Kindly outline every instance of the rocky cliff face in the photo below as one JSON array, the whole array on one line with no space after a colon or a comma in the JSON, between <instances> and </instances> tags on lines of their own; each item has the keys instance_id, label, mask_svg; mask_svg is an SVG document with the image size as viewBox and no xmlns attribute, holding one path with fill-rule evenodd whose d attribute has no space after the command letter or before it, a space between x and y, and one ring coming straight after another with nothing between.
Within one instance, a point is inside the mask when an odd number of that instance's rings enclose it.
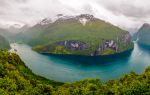
<instances>
[{"instance_id":1,"label":"rocky cliff face","mask_svg":"<svg viewBox=\"0 0 150 95\"><path fill-rule=\"evenodd\" d=\"M118 36L116 41L114 40L105 40L104 38L102 44L100 43L97 49L92 53L91 52L91 56L100 55L102 55L105 50L110 49L115 53L117 53L118 51L118 53L123 51L119 45L119 43L122 43L125 47L132 43L131 41L131 37L130 34L122 34Z\"/></svg>"},{"instance_id":2,"label":"rocky cliff face","mask_svg":"<svg viewBox=\"0 0 150 95\"><path fill-rule=\"evenodd\" d=\"M130 44L132 44L131 40L131 36L128 34L123 34L119 35L116 39L117 40L112 40L102 39L102 43L99 43L99 44L96 49L95 49L91 51L90 51L88 55L91 56L104 55L108 55L103 53L105 52L106 51L108 50L106 49L112 50L112 54L119 53L119 52L123 52L125 50L121 49L120 44L122 43L124 46L125 47L129 45ZM54 51L55 51L55 48L59 46L65 47L63 49L67 50L68 52L72 51L75 52L87 50L93 46L89 43L83 42L84 41L74 40L64 40L66 41L61 41L57 42L52 45L49 45L44 48L40 50L41 52ZM53 46L55 47L52 47Z\"/></svg>"},{"instance_id":3,"label":"rocky cliff face","mask_svg":"<svg viewBox=\"0 0 150 95\"><path fill-rule=\"evenodd\" d=\"M58 45L63 46L67 49L75 51L79 50L83 50L89 48L89 45L83 42L76 40L65 40L67 41L62 41L55 43Z\"/></svg>"},{"instance_id":4,"label":"rocky cliff face","mask_svg":"<svg viewBox=\"0 0 150 95\"><path fill-rule=\"evenodd\" d=\"M100 43L98 47L92 54L91 52L91 56L95 56L103 53L104 50L108 49L108 48L113 50L114 52L118 52L118 44L113 40L104 40L103 38L103 43L101 45Z\"/></svg>"}]
</instances>

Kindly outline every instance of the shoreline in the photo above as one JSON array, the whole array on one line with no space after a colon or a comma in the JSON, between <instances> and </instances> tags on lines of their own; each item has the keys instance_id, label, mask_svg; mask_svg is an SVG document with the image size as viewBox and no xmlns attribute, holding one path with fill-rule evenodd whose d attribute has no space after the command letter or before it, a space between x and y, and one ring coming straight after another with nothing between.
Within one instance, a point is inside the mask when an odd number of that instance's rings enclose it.
<instances>
[{"instance_id":1,"label":"shoreline","mask_svg":"<svg viewBox=\"0 0 150 95\"><path fill-rule=\"evenodd\" d=\"M92 63L97 64L105 64L116 61L125 59L130 57L131 53L132 53L133 49L130 49L130 50L120 53L111 55L99 56L89 56L75 55L71 55L57 54L43 53L39 53L47 56L48 56L57 58L63 60L75 61L87 64L94 64Z\"/></svg>"}]
</instances>

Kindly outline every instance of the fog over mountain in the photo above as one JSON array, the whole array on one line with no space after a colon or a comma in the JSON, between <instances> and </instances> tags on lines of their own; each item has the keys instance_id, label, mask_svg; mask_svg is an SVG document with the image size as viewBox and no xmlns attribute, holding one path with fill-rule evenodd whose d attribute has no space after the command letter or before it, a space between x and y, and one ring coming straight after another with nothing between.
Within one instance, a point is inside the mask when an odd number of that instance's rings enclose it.
<instances>
[{"instance_id":1,"label":"fog over mountain","mask_svg":"<svg viewBox=\"0 0 150 95\"><path fill-rule=\"evenodd\" d=\"M46 18L54 18L57 14L72 15L85 14L83 13L93 14L94 16L104 20L118 26L122 28L130 31L131 30L139 28L143 23L150 23L150 1L148 0L0 0L0 26L4 28L8 27L15 24L18 24L22 26L26 24L33 25L40 21L41 19Z\"/></svg>"}]
</instances>

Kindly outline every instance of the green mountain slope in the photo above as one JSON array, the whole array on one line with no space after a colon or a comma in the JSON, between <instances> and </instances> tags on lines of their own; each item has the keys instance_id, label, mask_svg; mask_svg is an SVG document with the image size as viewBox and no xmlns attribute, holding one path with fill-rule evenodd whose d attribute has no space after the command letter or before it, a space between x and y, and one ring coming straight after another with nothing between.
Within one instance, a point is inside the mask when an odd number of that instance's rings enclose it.
<instances>
[{"instance_id":1,"label":"green mountain slope","mask_svg":"<svg viewBox=\"0 0 150 95\"><path fill-rule=\"evenodd\" d=\"M88 79L79 81L72 83L63 83L57 82L43 78L32 73L25 65L21 60L18 55L4 51L0 51L0 95L149 95L150 93L150 88L149 90L150 84L150 67L145 70L141 75L135 74L137 73L132 72L129 74L124 76L118 80L111 80L105 83L103 83L98 79Z\"/></svg>"},{"instance_id":2,"label":"green mountain slope","mask_svg":"<svg viewBox=\"0 0 150 95\"><path fill-rule=\"evenodd\" d=\"M33 40L31 39L38 38L39 37L41 32L47 27L43 25L43 26L39 24L36 25L32 27L27 27L24 29L20 29L17 31L21 31L19 33L14 36L15 37L15 41L19 42L17 41L19 40L21 42L29 43L29 42Z\"/></svg>"},{"instance_id":3,"label":"green mountain slope","mask_svg":"<svg viewBox=\"0 0 150 95\"><path fill-rule=\"evenodd\" d=\"M1 35L7 39L8 40L10 41L15 38L14 37L15 34L6 29L4 29L0 28L0 35Z\"/></svg>"},{"instance_id":4,"label":"green mountain slope","mask_svg":"<svg viewBox=\"0 0 150 95\"><path fill-rule=\"evenodd\" d=\"M138 38L138 43L146 45L150 45L150 25L146 23L144 24L143 25L139 30L137 33L136 35L135 33L136 38Z\"/></svg>"},{"instance_id":5,"label":"green mountain slope","mask_svg":"<svg viewBox=\"0 0 150 95\"><path fill-rule=\"evenodd\" d=\"M125 51L129 49L133 48L133 43L131 42L131 38L130 34L126 31L122 30L119 28L111 24L94 17L91 15L86 14L82 14L82 15L70 17L63 16L59 18L54 22L44 25L36 25L30 29L23 35L24 39L25 42L34 47L33 49L39 52L44 53L64 54L84 55L93 55L91 56L98 55L106 55L118 53Z\"/></svg>"},{"instance_id":6,"label":"green mountain slope","mask_svg":"<svg viewBox=\"0 0 150 95\"><path fill-rule=\"evenodd\" d=\"M0 35L0 49L9 49L10 47L9 43L4 37Z\"/></svg>"}]
</instances>

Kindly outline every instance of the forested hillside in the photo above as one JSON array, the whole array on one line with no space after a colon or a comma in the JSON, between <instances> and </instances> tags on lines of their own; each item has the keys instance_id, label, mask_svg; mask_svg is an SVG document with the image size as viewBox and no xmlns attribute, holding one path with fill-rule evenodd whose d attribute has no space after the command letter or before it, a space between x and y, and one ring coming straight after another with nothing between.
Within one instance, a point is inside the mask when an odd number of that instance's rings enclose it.
<instances>
[{"instance_id":1,"label":"forested hillside","mask_svg":"<svg viewBox=\"0 0 150 95\"><path fill-rule=\"evenodd\" d=\"M53 22L50 21L46 19L42 20L41 22L30 28L27 31L20 33L17 36L24 42L25 42L33 47L33 49L41 53L45 53L62 54L83 55L93 56L100 55L106 55L118 53L123 52L125 51L133 48L133 43L132 43L130 34L126 31L121 29L118 27L97 18L92 15L86 14L80 14L82 15L72 16L62 16L64 15L59 16L57 20Z\"/></svg>"},{"instance_id":2,"label":"forested hillside","mask_svg":"<svg viewBox=\"0 0 150 95\"><path fill-rule=\"evenodd\" d=\"M150 67L148 67L141 75L135 74L137 73L132 72L129 74L124 76L118 80L111 80L105 83L103 83L98 79L88 79L79 81L72 83L63 83L57 82L43 78L32 73L25 65L21 60L18 55L4 51L0 51L0 95L149 95L150 93Z\"/></svg>"}]
</instances>

